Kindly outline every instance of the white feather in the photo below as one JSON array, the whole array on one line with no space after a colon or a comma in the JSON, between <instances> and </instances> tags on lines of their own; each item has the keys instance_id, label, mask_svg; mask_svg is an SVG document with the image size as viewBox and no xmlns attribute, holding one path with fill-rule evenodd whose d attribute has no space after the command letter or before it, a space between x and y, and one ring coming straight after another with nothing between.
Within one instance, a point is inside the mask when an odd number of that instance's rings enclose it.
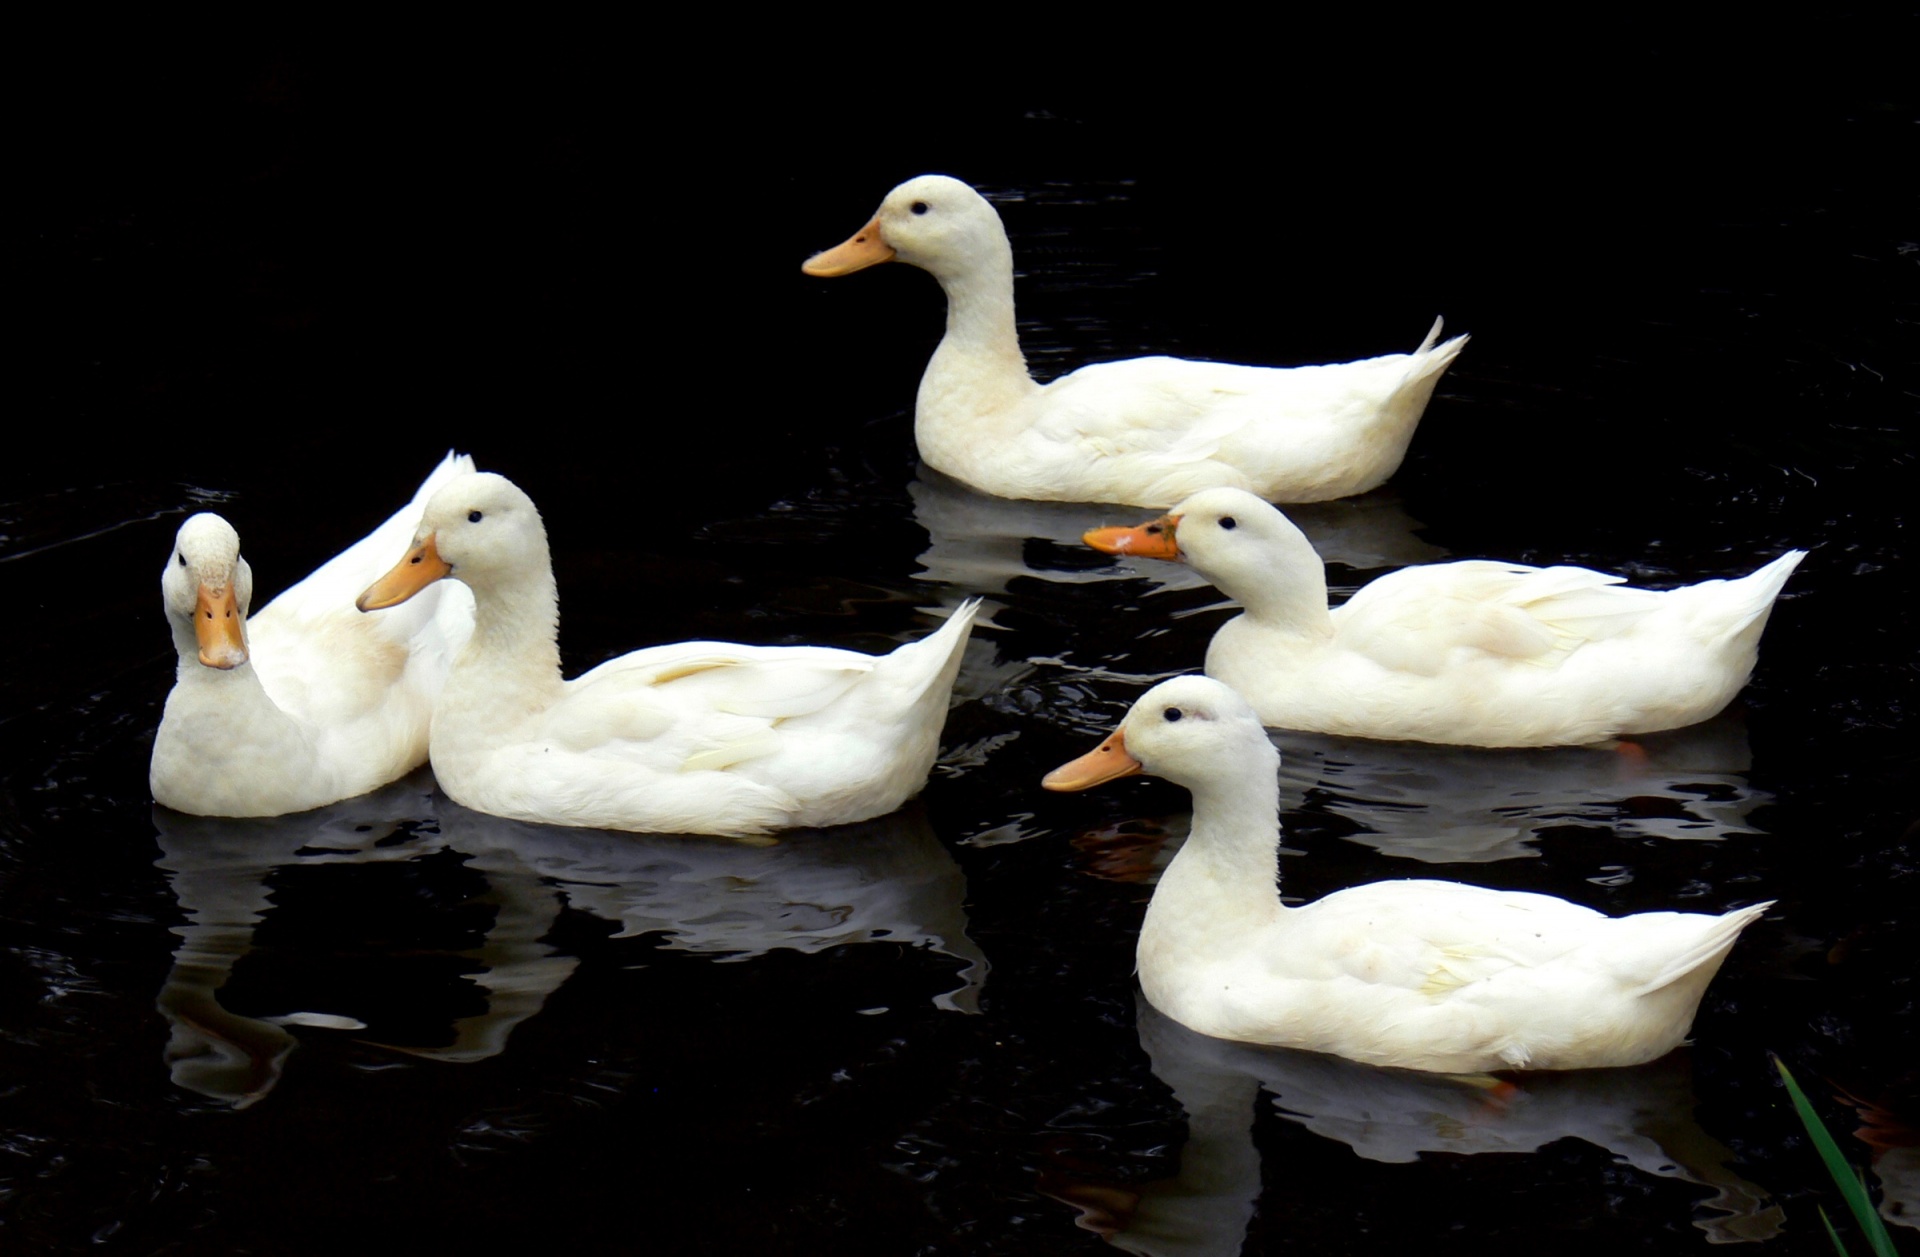
<instances>
[{"instance_id":1,"label":"white feather","mask_svg":"<svg viewBox=\"0 0 1920 1257\"><path fill-rule=\"evenodd\" d=\"M929 174L890 191L863 237L875 232L897 259L933 273L948 299L947 332L922 377L916 406L916 438L925 463L990 494L1013 498L1166 506L1204 487L1231 484L1283 502L1314 502L1357 494L1383 483L1397 469L1439 377L1466 343L1464 335L1438 344L1439 320L1416 351L1339 364L1276 368L1150 357L1087 366L1042 386L1029 377L1014 317L1012 252L1000 219L990 203L959 180ZM808 263L819 274L846 273L836 257L856 244L851 242Z\"/></svg>"},{"instance_id":2,"label":"white feather","mask_svg":"<svg viewBox=\"0 0 1920 1257\"><path fill-rule=\"evenodd\" d=\"M451 477L473 471L470 457L449 453L399 512L244 621L248 660L226 671L201 664L192 623L201 585L241 588L240 615L247 616L252 580L232 526L215 514L201 513L182 524L161 585L179 656L175 686L169 695L151 760L150 783L155 800L175 810L216 816L264 816L303 811L367 792L416 768L427 756L430 716L454 655L472 629L472 598L462 589L445 587L388 621L373 620L355 611L353 600L415 532L428 497Z\"/></svg>"},{"instance_id":3,"label":"white feather","mask_svg":"<svg viewBox=\"0 0 1920 1257\"><path fill-rule=\"evenodd\" d=\"M1150 1003L1184 1025L1214 1037L1326 1052L1369 1064L1453 1073L1505 1068L1564 1069L1631 1065L1658 1058L1683 1041L1704 991L1742 931L1771 905L1760 904L1725 914L1654 912L1614 918L1551 896L1424 880L1380 882L1346 889L1296 909L1281 904L1274 884L1278 829L1277 755L1252 709L1226 686L1205 677L1180 677L1155 687L1136 702L1123 724L1124 754L1194 793L1192 833L1156 886L1136 949L1140 983ZM1049 781L1056 788L1076 788L1078 762Z\"/></svg>"},{"instance_id":4,"label":"white feather","mask_svg":"<svg viewBox=\"0 0 1920 1257\"><path fill-rule=\"evenodd\" d=\"M1805 552L1790 551L1750 575L1659 592L1631 587L1615 576L1566 565L1543 569L1486 560L1407 567L1367 584L1341 607L1328 610L1324 566L1303 534L1275 508L1242 490L1216 489L1193 495L1168 515L1181 557L1246 609L1217 632L1206 653L1206 672L1242 693L1272 727L1347 736L1502 747L1588 744L1621 735L1677 728L1711 718L1730 702L1752 674L1761 635L1776 597Z\"/></svg>"},{"instance_id":5,"label":"white feather","mask_svg":"<svg viewBox=\"0 0 1920 1257\"><path fill-rule=\"evenodd\" d=\"M526 821L636 831L752 835L779 828L846 824L893 810L923 787L935 756L954 679L978 602L968 602L931 636L879 657L820 647L761 647L712 642L687 642L631 652L568 682L560 676L556 638L557 602L544 526L530 498L499 475L468 475L451 481L429 502L420 531L475 595L477 631L455 666L434 716L431 755L436 778L450 798L475 810Z\"/></svg>"}]
</instances>

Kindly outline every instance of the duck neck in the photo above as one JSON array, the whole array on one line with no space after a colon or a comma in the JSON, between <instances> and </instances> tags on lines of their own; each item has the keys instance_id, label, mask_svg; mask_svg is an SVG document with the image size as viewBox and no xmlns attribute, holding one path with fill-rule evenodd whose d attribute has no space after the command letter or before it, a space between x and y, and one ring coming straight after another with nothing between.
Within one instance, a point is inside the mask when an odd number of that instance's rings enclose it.
<instances>
[{"instance_id":1,"label":"duck neck","mask_svg":"<svg viewBox=\"0 0 1920 1257\"><path fill-rule=\"evenodd\" d=\"M948 273L934 272L947 298L946 332L922 378L917 412L922 422L957 412L976 420L1009 412L1038 387L1030 376L1019 343L1015 315L1011 250L1002 238L999 251L985 263Z\"/></svg>"},{"instance_id":2,"label":"duck neck","mask_svg":"<svg viewBox=\"0 0 1920 1257\"><path fill-rule=\"evenodd\" d=\"M191 692L220 696L217 701L231 705L256 705L264 711L280 714L249 659L227 670L208 666L200 662L200 648L192 621L168 615L177 654L176 687ZM243 618L242 637L251 650L251 638Z\"/></svg>"},{"instance_id":3,"label":"duck neck","mask_svg":"<svg viewBox=\"0 0 1920 1257\"><path fill-rule=\"evenodd\" d=\"M1192 787L1194 808L1191 834L1163 876L1150 909L1143 939L1163 926L1204 947L1209 937L1231 942L1285 914L1277 894L1277 855L1279 840L1277 753L1262 739L1267 753L1259 758L1258 770L1219 774L1218 778Z\"/></svg>"},{"instance_id":4,"label":"duck neck","mask_svg":"<svg viewBox=\"0 0 1920 1257\"><path fill-rule=\"evenodd\" d=\"M215 815L255 815L299 811L339 796L327 793L335 779L319 765L316 734L301 718L280 706L250 661L223 670L200 664L192 630L187 629L179 656L176 676L155 741L149 780L157 801L169 807Z\"/></svg>"},{"instance_id":5,"label":"duck neck","mask_svg":"<svg viewBox=\"0 0 1920 1257\"><path fill-rule=\"evenodd\" d=\"M1279 562L1269 564L1258 571L1230 576L1215 582L1246 609L1246 615L1262 627L1304 639L1329 640L1334 636L1324 564L1303 537L1298 553L1290 547Z\"/></svg>"},{"instance_id":6,"label":"duck neck","mask_svg":"<svg viewBox=\"0 0 1920 1257\"><path fill-rule=\"evenodd\" d=\"M558 623L557 589L550 564L543 564L537 573L518 573L505 582L469 581L475 597L474 630L447 686L494 697L519 710L542 710L558 695L563 684L557 639Z\"/></svg>"},{"instance_id":7,"label":"duck neck","mask_svg":"<svg viewBox=\"0 0 1920 1257\"><path fill-rule=\"evenodd\" d=\"M268 693L258 673L249 660L226 670L207 666L199 662L197 642L190 626L183 633L176 627L176 641L179 648L176 672L176 693L205 696L203 701L215 703L233 719L292 724L292 718L280 709Z\"/></svg>"}]
</instances>

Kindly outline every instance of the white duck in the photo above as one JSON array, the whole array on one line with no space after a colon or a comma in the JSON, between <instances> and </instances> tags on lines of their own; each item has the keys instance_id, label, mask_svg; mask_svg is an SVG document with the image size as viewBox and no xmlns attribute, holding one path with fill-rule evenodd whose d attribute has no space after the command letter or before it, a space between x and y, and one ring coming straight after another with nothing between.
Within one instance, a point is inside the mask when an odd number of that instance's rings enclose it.
<instances>
[{"instance_id":1,"label":"white duck","mask_svg":"<svg viewBox=\"0 0 1920 1257\"><path fill-rule=\"evenodd\" d=\"M1439 377L1464 345L1464 335L1438 345L1439 320L1416 351L1346 363L1282 369L1152 357L1086 366L1042 387L1028 373L1015 326L1012 249L993 205L966 184L950 177L926 174L890 191L873 220L845 243L812 257L802 268L812 276L838 277L890 259L906 262L932 273L948 296L947 329L918 387L915 435L925 463L987 493L1009 498L1119 503L1162 508L1203 487L1233 484L1279 502L1313 502L1358 494L1381 484L1396 471Z\"/></svg>"},{"instance_id":2,"label":"white duck","mask_svg":"<svg viewBox=\"0 0 1920 1257\"><path fill-rule=\"evenodd\" d=\"M452 660L472 629L472 601L462 590L437 595L389 622L372 621L353 610L354 598L414 533L429 495L454 476L473 470L470 457L449 453L402 510L249 618L254 581L232 525L214 513L198 513L181 524L163 576L162 591L178 654L176 682L167 700L149 768L154 800L177 811L214 816L270 816L303 811L362 794L402 776L426 760L430 714Z\"/></svg>"},{"instance_id":3,"label":"white duck","mask_svg":"<svg viewBox=\"0 0 1920 1257\"><path fill-rule=\"evenodd\" d=\"M409 554L358 599L362 611L395 606L449 575L474 591L476 624L472 640L456 662L434 715L430 757L437 780L449 797L471 809L523 821L632 831L751 835L786 827L820 827L853 822L891 811L922 788L930 770L977 600L961 607L937 633L880 657L821 647L765 647L695 641L634 651L568 681L562 679L557 642L557 597L544 523L530 498L498 474L473 474L456 478L432 497Z\"/></svg>"},{"instance_id":4,"label":"white duck","mask_svg":"<svg viewBox=\"0 0 1920 1257\"><path fill-rule=\"evenodd\" d=\"M1102 528L1085 534L1087 544L1109 553L1185 560L1246 609L1217 632L1206 654L1205 671L1245 695L1267 725L1344 736L1502 747L1589 744L1619 735L1677 728L1711 718L1729 703L1752 674L1759 640L1775 600L1805 551L1790 551L1746 577L1655 591L1625 586L1623 578L1572 566L1541 568L1482 560L1415 566L1382 576L1330 611L1323 563L1303 534L1275 508L1242 490L1211 489L1192 496L1162 518L1134 528Z\"/></svg>"},{"instance_id":5,"label":"white duck","mask_svg":"<svg viewBox=\"0 0 1920 1257\"><path fill-rule=\"evenodd\" d=\"M1656 1059L1682 1042L1706 987L1743 929L1771 906L1762 903L1721 916L1654 911L1616 919L1554 897L1428 880L1378 882L1347 889L1296 909L1280 903L1276 886L1278 756L1248 703L1216 680L1191 676L1165 681L1140 697L1112 738L1044 778L1049 790L1078 790L1139 771L1153 772L1193 791L1192 832L1154 890L1137 946L1138 975L1148 1001L1178 1022L1213 1037L1325 1052L1374 1065L1457 1073L1499 1069L1567 1069L1632 1065Z\"/></svg>"}]
</instances>

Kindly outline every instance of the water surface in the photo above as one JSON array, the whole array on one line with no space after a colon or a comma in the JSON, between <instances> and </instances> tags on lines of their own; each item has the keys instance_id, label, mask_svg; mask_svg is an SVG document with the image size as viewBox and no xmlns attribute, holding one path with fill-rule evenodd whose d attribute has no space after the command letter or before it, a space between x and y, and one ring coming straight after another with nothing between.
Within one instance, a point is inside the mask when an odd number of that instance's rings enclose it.
<instances>
[{"instance_id":1,"label":"water surface","mask_svg":"<svg viewBox=\"0 0 1920 1257\"><path fill-rule=\"evenodd\" d=\"M950 111L898 159L799 163L780 128L739 141L782 175L790 222L721 198L712 211L735 256L606 258L625 222L603 180L633 162L631 134L553 106L488 153L518 192L475 203L446 157L375 206L369 179L407 166L372 97L315 66L270 92L247 66L209 87L190 118L246 117L257 131L191 130L206 161L78 178L36 275L64 294L40 334L66 347L29 374L61 454L7 473L0 578L14 598L0 738L5 1214L8 1251L329 1252L380 1244L450 1252L534 1241L590 1252L1095 1253L1514 1251L1670 1252L1716 1241L1823 1252L1814 1206L1835 1201L1773 1079L1768 1052L1787 1058L1906 1226L1916 1102L1914 704L1912 237L1884 207L1886 124L1842 102L1770 137L1774 166L1744 165L1631 114L1646 164L1583 202L1575 173L1523 169L1483 110L1451 157L1417 160L1424 208L1339 192L1377 177L1355 158L1328 192L1208 168L1236 135L1175 108L1155 131L1130 109ZM1067 798L1038 791L1039 775L1093 745L1152 681L1194 667L1229 605L1182 568L1091 555L1074 537L1133 511L990 501L915 465L907 410L940 316L932 281L897 267L826 284L797 275L800 258L856 227L891 183L926 167L971 176L1005 198L1035 369L1151 350L1284 364L1410 348L1436 312L1475 339L1441 387L1401 475L1375 496L1301 513L1339 597L1398 565L1460 556L1592 565L1656 586L1743 573L1790 546L1806 548L1737 710L1628 759L1604 751L1482 753L1283 735L1284 893L1303 900L1366 880L1427 875L1557 894L1614 913L1775 901L1711 988L1689 1051L1646 1069L1476 1087L1211 1042L1137 1003L1131 949L1151 883L1188 826L1185 793L1145 779ZM924 798L872 824L751 844L552 830L467 813L418 776L371 797L276 822L212 823L154 809L144 764L173 663L155 588L177 522L208 507L234 520L265 596L390 511L449 444L516 478L544 509L554 544L571 672L638 645L700 637L890 649L974 593L988 598ZM1285 229L1221 252L1202 241L1247 200ZM637 327L626 302L639 291L686 321ZM88 435L101 414L139 428L121 447ZM1566 107L1579 135L1605 136L1599 114ZM1618 213L1644 194L1647 222L1626 232Z\"/></svg>"}]
</instances>

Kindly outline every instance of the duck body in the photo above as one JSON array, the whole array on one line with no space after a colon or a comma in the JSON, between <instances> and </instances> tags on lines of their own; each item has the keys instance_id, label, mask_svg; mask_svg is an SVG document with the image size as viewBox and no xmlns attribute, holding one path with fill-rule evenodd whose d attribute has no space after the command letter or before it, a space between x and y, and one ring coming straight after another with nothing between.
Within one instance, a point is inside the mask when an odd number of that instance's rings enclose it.
<instances>
[{"instance_id":1,"label":"duck body","mask_svg":"<svg viewBox=\"0 0 1920 1257\"><path fill-rule=\"evenodd\" d=\"M965 605L938 632L880 657L821 647L761 647L692 641L631 652L568 681L559 667L556 594L543 524L530 498L502 477L480 474L450 483L430 504L413 552L360 600L369 611L392 606L446 574L474 589L477 629L449 676L434 716L430 758L441 789L464 807L517 820L628 831L745 835L848 823L892 811L923 787L938 749L938 739L977 602Z\"/></svg>"},{"instance_id":2,"label":"duck body","mask_svg":"<svg viewBox=\"0 0 1920 1257\"><path fill-rule=\"evenodd\" d=\"M1324 1052L1368 1064L1455 1073L1497 1069L1568 1069L1633 1065L1655 1059L1682 1043L1705 990L1741 932L1771 905L1761 904L1721 915L1653 911L1616 919L1557 898L1429 880L1382 882L1351 888L1298 908L1281 904L1274 885L1278 835L1277 756L1252 709L1226 686L1205 677L1182 677L1157 685L1137 702L1114 739L1047 777L1050 789L1080 789L1142 768L1189 787L1195 796L1192 833L1156 886L1136 949L1141 988L1154 1007L1199 1033L1227 1039Z\"/></svg>"},{"instance_id":3,"label":"duck body","mask_svg":"<svg viewBox=\"0 0 1920 1257\"><path fill-rule=\"evenodd\" d=\"M1146 997L1175 1020L1213 1037L1320 1051L1365 1063L1458 1073L1501 1068L1566 1069L1635 1065L1658 1058L1683 1043L1705 989L1741 930L1764 912L1764 906L1720 917L1663 911L1616 919L1555 897L1428 880L1371 883L1286 911L1283 955L1224 934L1207 901L1205 858L1170 868L1162 884L1166 898L1145 920L1138 948L1138 969Z\"/></svg>"},{"instance_id":4,"label":"duck body","mask_svg":"<svg viewBox=\"0 0 1920 1257\"><path fill-rule=\"evenodd\" d=\"M233 527L215 513L199 513L182 523L161 586L178 653L175 683L168 696L149 767L154 800L177 811L209 816L271 816L303 811L366 793L408 773L427 759L431 711L456 653L472 630L472 601L462 590L444 590L389 623L375 622L354 611L353 598L415 531L427 499L441 483L473 467L470 458L449 454L402 510L249 618L253 579Z\"/></svg>"},{"instance_id":5,"label":"duck body","mask_svg":"<svg viewBox=\"0 0 1920 1257\"><path fill-rule=\"evenodd\" d=\"M925 463L984 492L1010 498L1097 502L1164 507L1202 488L1225 483L1279 502L1314 502L1361 493L1380 485L1398 468L1434 387L1467 338L1439 342L1439 321L1416 351L1339 364L1276 369L1154 356L1087 366L1042 386L1031 378L1020 348L1014 314L1012 253L1002 223L990 203L959 180L933 175L913 179L890 192L873 221L846 243L807 262L808 273L835 277L887 259L907 262L933 273L949 299L946 333L923 375L916 402L915 437Z\"/></svg>"},{"instance_id":6,"label":"duck body","mask_svg":"<svg viewBox=\"0 0 1920 1257\"><path fill-rule=\"evenodd\" d=\"M1792 550L1746 577L1656 591L1627 586L1616 576L1568 565L1546 568L1479 560L1408 567L1370 582L1341 607L1328 609L1324 566L1300 531L1275 508L1244 492L1211 489L1188 499L1165 518L1137 528L1095 530L1086 540L1106 551L1185 559L1246 609L1218 631L1207 649L1205 671L1243 694L1269 726L1337 735L1496 747L1576 745L1697 724L1721 711L1749 680L1772 605L1805 552Z\"/></svg>"}]
</instances>

